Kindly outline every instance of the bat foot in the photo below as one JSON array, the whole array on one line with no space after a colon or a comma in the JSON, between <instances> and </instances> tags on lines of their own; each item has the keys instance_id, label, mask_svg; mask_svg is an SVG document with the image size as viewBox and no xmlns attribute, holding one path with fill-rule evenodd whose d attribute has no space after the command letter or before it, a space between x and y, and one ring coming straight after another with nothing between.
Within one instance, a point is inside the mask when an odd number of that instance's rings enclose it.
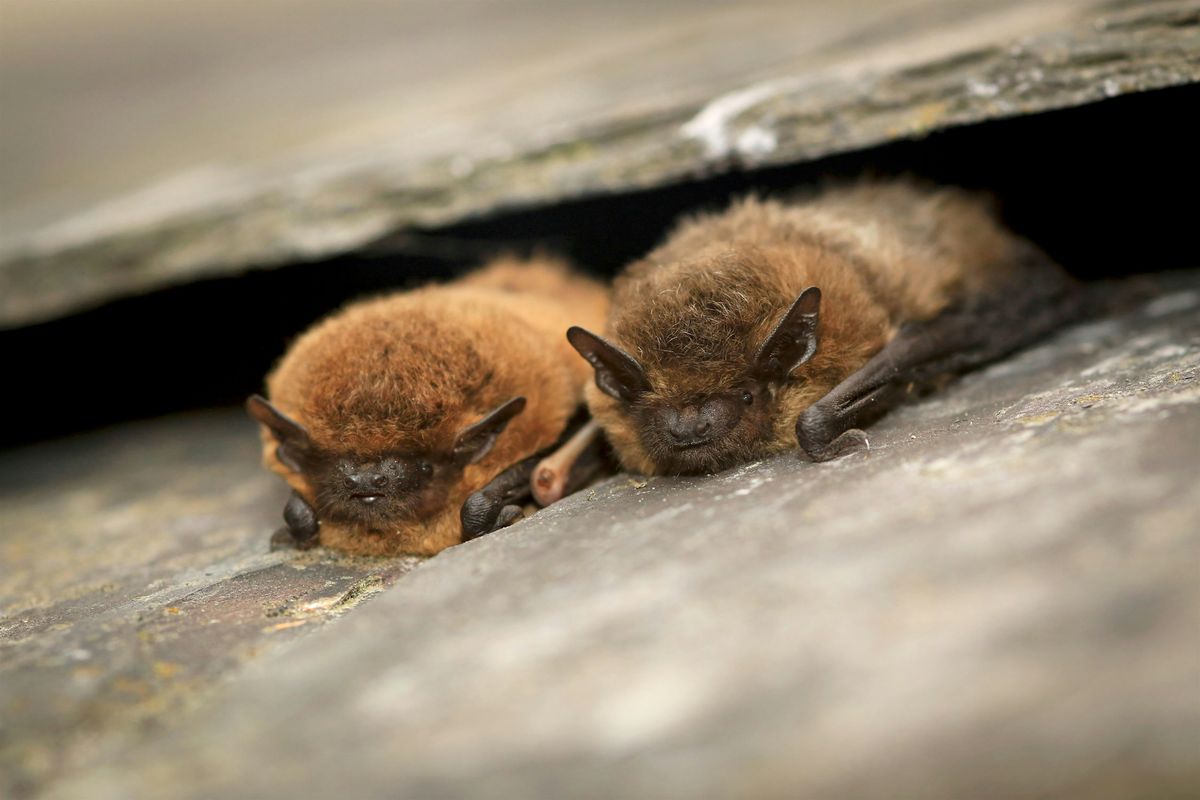
<instances>
[{"instance_id":1,"label":"bat foot","mask_svg":"<svg viewBox=\"0 0 1200 800\"><path fill-rule=\"evenodd\" d=\"M470 495L461 507L460 516L462 531L462 541L466 542L492 532L515 522L523 514L521 506L517 504L529 495L531 475L539 460L537 456L533 456L513 465L496 477L484 487Z\"/></svg>"},{"instance_id":2,"label":"bat foot","mask_svg":"<svg viewBox=\"0 0 1200 800\"><path fill-rule=\"evenodd\" d=\"M469 496L461 508L460 515L462 530L462 541L466 542L484 535L492 531L497 520L501 506L496 500L483 490L479 490Z\"/></svg>"},{"instance_id":3,"label":"bat foot","mask_svg":"<svg viewBox=\"0 0 1200 800\"><path fill-rule=\"evenodd\" d=\"M318 538L314 536L305 538L300 538L289 528L285 526L278 529L270 538L270 551L293 550L305 551L314 548L318 543Z\"/></svg>"},{"instance_id":4,"label":"bat foot","mask_svg":"<svg viewBox=\"0 0 1200 800\"><path fill-rule=\"evenodd\" d=\"M472 540L513 524L524 516L523 507L513 504L505 504L502 498L489 495L484 489L471 495L464 504L461 511L462 535L463 542Z\"/></svg>"},{"instance_id":5,"label":"bat foot","mask_svg":"<svg viewBox=\"0 0 1200 800\"><path fill-rule=\"evenodd\" d=\"M270 550L289 549L306 550L311 549L318 544L319 521L314 510L305 499L293 490L284 508L283 517L286 526L276 531L271 538Z\"/></svg>"}]
</instances>

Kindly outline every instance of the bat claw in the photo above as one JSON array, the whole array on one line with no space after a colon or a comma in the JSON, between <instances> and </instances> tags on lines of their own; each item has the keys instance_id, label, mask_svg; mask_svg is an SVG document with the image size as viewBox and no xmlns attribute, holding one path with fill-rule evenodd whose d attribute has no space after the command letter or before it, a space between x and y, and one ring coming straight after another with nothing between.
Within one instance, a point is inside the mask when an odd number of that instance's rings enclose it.
<instances>
[{"instance_id":1,"label":"bat claw","mask_svg":"<svg viewBox=\"0 0 1200 800\"><path fill-rule=\"evenodd\" d=\"M856 428L852 428L843 432L826 445L818 445L813 442L802 439L800 443L802 451L812 462L823 462L837 459L856 452L869 452L870 448L869 440L865 432Z\"/></svg>"},{"instance_id":2,"label":"bat claw","mask_svg":"<svg viewBox=\"0 0 1200 800\"><path fill-rule=\"evenodd\" d=\"M524 511L522 507L515 505L506 505L501 511L497 518L493 531L502 528L510 526L524 517Z\"/></svg>"}]
</instances>

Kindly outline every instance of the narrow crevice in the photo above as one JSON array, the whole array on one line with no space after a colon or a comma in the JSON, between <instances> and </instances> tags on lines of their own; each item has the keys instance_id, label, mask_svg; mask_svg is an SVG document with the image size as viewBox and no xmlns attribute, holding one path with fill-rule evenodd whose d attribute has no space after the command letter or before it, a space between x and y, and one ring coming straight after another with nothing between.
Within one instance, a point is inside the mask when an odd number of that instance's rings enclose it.
<instances>
[{"instance_id":1,"label":"narrow crevice","mask_svg":"<svg viewBox=\"0 0 1200 800\"><path fill-rule=\"evenodd\" d=\"M562 253L599 275L608 275L655 244L681 213L720 207L732 197L750 192L779 193L843 176L904 174L994 192L1010 225L1042 246L1076 275L1088 279L1197 266L1195 238L1200 161L1194 155L1197 132L1186 110L1200 106L1200 85L1118 98L1083 107L980 124L804 164L754 171L732 170L721 175L645 191L608 195L494 215L440 229L402 233L348 256L194 283L123 300L57 320L0 333L8 381L7 424L0 433L0 446L15 445L123 421L187 409L235 403L254 389L292 336L324 314L355 297L457 274L494 253L548 250Z\"/></svg>"}]
</instances>

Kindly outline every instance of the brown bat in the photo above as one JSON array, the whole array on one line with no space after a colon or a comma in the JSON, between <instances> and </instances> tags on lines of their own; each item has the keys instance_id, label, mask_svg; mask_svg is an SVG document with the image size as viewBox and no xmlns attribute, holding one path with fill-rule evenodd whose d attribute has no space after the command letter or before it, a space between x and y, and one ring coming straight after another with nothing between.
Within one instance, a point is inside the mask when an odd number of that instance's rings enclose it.
<instances>
[{"instance_id":1,"label":"brown bat","mask_svg":"<svg viewBox=\"0 0 1200 800\"><path fill-rule=\"evenodd\" d=\"M294 489L283 514L287 524L274 541L308 547L318 544L363 554L429 554L511 522L522 513L518 503L530 494L530 475L542 456L562 438L580 406L590 371L561 336L568 323L583 315L601 325L607 308L607 292L600 284L570 272L562 263L546 258L523 262L505 258L453 284L428 287L352 304L301 334L267 379L269 401L257 395L247 401L248 412L262 425L264 463ZM570 462L558 468L570 473Z\"/></svg>"},{"instance_id":2,"label":"brown bat","mask_svg":"<svg viewBox=\"0 0 1200 800\"><path fill-rule=\"evenodd\" d=\"M812 460L823 461L868 444L860 428L915 387L1002 356L1041 336L1076 313L1076 285L1035 246L1001 227L985 197L899 180L853 184L790 202L746 198L720 213L702 215L683 221L661 246L630 266L616 280L605 340L581 327L571 327L567 338L595 368L595 385L588 388L588 405L626 468L646 474L712 472L799 446Z\"/></svg>"}]
</instances>

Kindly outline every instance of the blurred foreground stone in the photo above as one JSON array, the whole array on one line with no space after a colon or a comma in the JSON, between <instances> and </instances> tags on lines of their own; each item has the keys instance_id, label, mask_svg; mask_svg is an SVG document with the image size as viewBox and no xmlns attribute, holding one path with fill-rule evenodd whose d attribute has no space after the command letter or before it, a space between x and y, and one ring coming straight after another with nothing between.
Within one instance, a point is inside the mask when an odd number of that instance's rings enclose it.
<instances>
[{"instance_id":1,"label":"blurred foreground stone","mask_svg":"<svg viewBox=\"0 0 1200 800\"><path fill-rule=\"evenodd\" d=\"M353 561L326 554L264 554L282 493L254 469L254 437L241 418L218 414L153 422L9 454L0 461L4 500L0 697L4 790L71 798L544 797L1112 798L1193 796L1200 787L1200 272L1164 277L1161 295L1119 316L1079 326L888 417L871 431L872 451L818 466L787 456L703 479L610 479L498 534L452 549L421 565L334 626L318 626L410 569L411 561Z\"/></svg>"}]
</instances>

